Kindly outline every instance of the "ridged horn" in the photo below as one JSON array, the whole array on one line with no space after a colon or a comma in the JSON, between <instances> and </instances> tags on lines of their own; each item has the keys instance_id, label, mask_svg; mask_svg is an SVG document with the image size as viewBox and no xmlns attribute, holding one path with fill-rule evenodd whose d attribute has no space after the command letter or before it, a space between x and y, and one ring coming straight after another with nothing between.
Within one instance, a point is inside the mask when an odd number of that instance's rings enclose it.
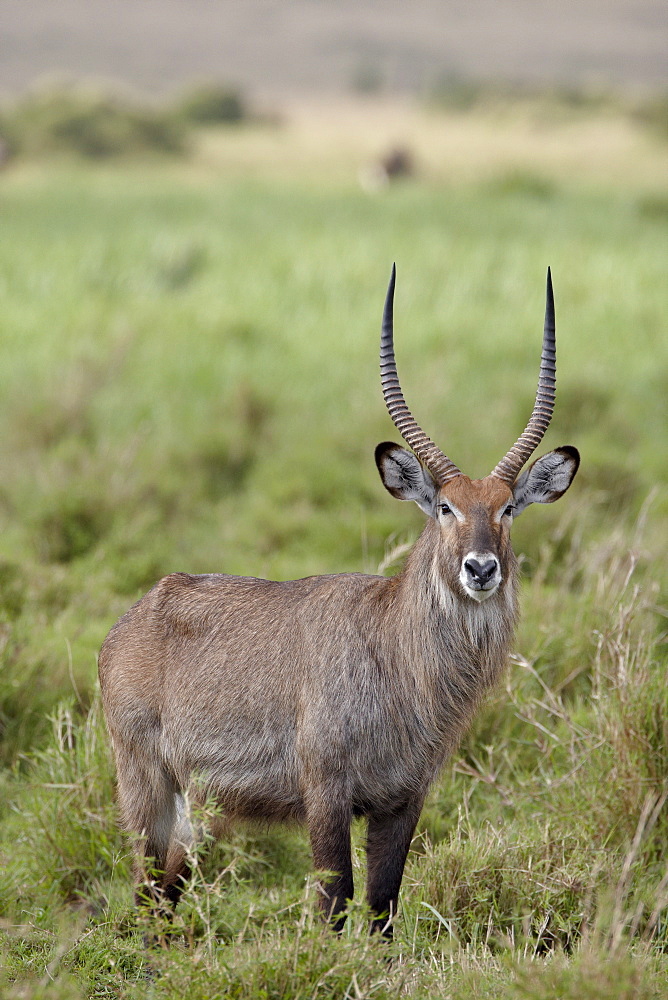
<instances>
[{"instance_id":1,"label":"ridged horn","mask_svg":"<svg viewBox=\"0 0 668 1000\"><path fill-rule=\"evenodd\" d=\"M405 402L398 378L393 341L393 304L396 275L396 267L393 263L391 276L384 307L381 336L380 357L381 380L384 399L390 415L400 434L431 474L439 486L462 473L424 433L413 417Z\"/></svg>"},{"instance_id":2,"label":"ridged horn","mask_svg":"<svg viewBox=\"0 0 668 1000\"><path fill-rule=\"evenodd\" d=\"M555 315L551 273L548 267L547 275L546 304L541 362L537 393L531 417L523 433L506 455L497 465L491 474L512 486L522 468L540 443L550 422L554 408L556 391L556 358Z\"/></svg>"}]
</instances>

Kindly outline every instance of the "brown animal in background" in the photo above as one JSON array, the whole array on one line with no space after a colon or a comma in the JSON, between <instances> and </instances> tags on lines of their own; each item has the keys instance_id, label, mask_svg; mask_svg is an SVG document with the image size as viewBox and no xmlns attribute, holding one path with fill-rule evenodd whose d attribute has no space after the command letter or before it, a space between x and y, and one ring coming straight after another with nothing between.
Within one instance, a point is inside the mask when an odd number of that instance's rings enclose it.
<instances>
[{"instance_id":1,"label":"brown animal in background","mask_svg":"<svg viewBox=\"0 0 668 1000\"><path fill-rule=\"evenodd\" d=\"M307 823L315 868L331 874L321 879L319 899L323 913L341 929L347 900L353 897L350 827L353 816L367 817L368 896L374 927L390 937L407 852L430 784L458 743L484 696L502 672L515 627L517 566L509 538L512 521L532 502L551 503L568 489L580 463L577 449L564 446L541 457L520 475L520 471L542 439L553 412L555 393L554 308L549 270L539 387L532 415L519 440L486 478L471 481L423 433L406 406L398 380L393 347L394 268L384 309L381 343L381 374L384 397L393 421L414 454L391 442L378 445L375 458L384 486L398 499L415 501L429 517L401 572L392 578L358 574L337 574L284 582L222 575L171 574L161 580L113 626L101 649L99 667L104 707L116 759L120 809L125 826L136 837L138 898L157 910L176 904L188 873L187 856L194 837L186 806L195 779L200 794L214 797L226 819L298 820Z\"/></svg>"}]
</instances>

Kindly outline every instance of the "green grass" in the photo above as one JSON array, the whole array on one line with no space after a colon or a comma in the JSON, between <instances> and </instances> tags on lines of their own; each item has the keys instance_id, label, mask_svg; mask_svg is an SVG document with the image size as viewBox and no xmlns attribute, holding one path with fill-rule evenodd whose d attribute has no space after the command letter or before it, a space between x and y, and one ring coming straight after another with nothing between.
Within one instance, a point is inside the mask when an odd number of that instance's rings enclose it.
<instances>
[{"instance_id":1,"label":"green grass","mask_svg":"<svg viewBox=\"0 0 668 1000\"><path fill-rule=\"evenodd\" d=\"M0 442L0 736L0 928L3 960L0 987L8 997L392 997L625 998L660 996L668 981L665 845L668 834L668 709L661 604L667 558L665 460L668 353L664 281L666 218L659 196L639 189L593 189L518 173L464 186L408 184L375 197L331 180L240 179L182 164L88 169L60 165L7 172L0 185ZM377 441L396 436L383 407L377 370L379 318L391 261L397 260L396 342L405 393L419 421L465 471L484 476L513 442L530 412L537 374L546 266L552 265L560 350L557 410L544 448L573 443L582 451L581 473L560 505L528 510L514 530L523 568L523 619L509 672L432 793L407 868L392 963L366 932L364 907L356 907L341 940L323 931L314 915L306 839L299 830L241 830L200 860L177 917L173 947L152 957L152 980L132 911L127 847L117 829L110 756L96 692L95 653L112 622L161 575L172 570L237 572L280 578L343 570L371 570L420 530L422 514L390 500L378 480L371 453ZM356 830L358 886L363 876L362 830Z\"/></svg>"}]
</instances>

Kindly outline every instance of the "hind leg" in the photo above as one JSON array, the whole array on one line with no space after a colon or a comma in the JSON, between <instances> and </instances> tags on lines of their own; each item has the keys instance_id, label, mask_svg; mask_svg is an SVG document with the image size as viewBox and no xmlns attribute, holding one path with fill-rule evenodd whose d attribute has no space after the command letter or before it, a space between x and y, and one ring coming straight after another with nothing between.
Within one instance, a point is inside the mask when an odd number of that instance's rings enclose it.
<instances>
[{"instance_id":1,"label":"hind leg","mask_svg":"<svg viewBox=\"0 0 668 1000\"><path fill-rule=\"evenodd\" d=\"M322 915L331 922L337 932L342 930L345 922L345 909L348 900L352 899L354 891L351 852L350 826L352 817L350 806L335 784L328 786L324 784L311 789L306 797L307 816L314 866L317 870L332 873L318 884L318 902Z\"/></svg>"},{"instance_id":2,"label":"hind leg","mask_svg":"<svg viewBox=\"0 0 668 1000\"><path fill-rule=\"evenodd\" d=\"M169 902L172 908L176 907L191 871L190 859L197 837L192 825L188 799L178 792L175 797L175 822L169 844L162 883L162 891L164 896Z\"/></svg>"},{"instance_id":3,"label":"hind leg","mask_svg":"<svg viewBox=\"0 0 668 1000\"><path fill-rule=\"evenodd\" d=\"M185 851L181 860L172 842L177 817L176 800L177 788L173 780L158 763L140 761L137 756L117 747L116 752L118 799L124 826L134 839L134 864L135 900L138 906L147 906L153 912L162 914L177 901L179 893L175 893L174 886L181 876L185 859Z\"/></svg>"}]
</instances>

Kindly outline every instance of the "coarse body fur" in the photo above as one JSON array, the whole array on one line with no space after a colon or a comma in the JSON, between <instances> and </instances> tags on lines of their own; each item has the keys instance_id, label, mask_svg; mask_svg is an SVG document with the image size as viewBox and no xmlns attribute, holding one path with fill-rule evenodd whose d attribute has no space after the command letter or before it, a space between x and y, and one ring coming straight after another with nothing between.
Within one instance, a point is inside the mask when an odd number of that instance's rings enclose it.
<instances>
[{"instance_id":1,"label":"coarse body fur","mask_svg":"<svg viewBox=\"0 0 668 1000\"><path fill-rule=\"evenodd\" d=\"M390 936L406 857L427 790L504 666L515 626L517 565L510 543L511 522L531 503L552 503L568 489L580 463L576 449L566 446L547 453L519 474L547 428L554 403L555 366L554 307L549 273L541 371L535 407L526 430L489 477L471 481L426 436L406 407L398 380L392 338L393 272L386 300L381 338L381 383L390 415L414 453L387 441L376 447L376 461L384 486L395 498L415 501L429 518L402 571L392 579L348 573L281 582L230 576L173 574L164 578L114 625L99 654L99 670L104 706L116 758L119 801L125 826L135 837L137 894L158 909L177 902L187 871L187 855L194 835L185 806L192 793L214 797L225 819L295 820L307 823L316 870L329 873L320 883L320 907L341 928L346 902L353 896L350 827L353 816L367 817L367 900L374 915L373 926Z\"/></svg>"},{"instance_id":2,"label":"coarse body fur","mask_svg":"<svg viewBox=\"0 0 668 1000\"><path fill-rule=\"evenodd\" d=\"M353 573L315 577L282 583L221 575L193 576L177 573L164 578L114 625L100 652L99 669L106 715L117 762L119 802L127 830L146 836L145 852L165 873L165 895L175 901L184 869L188 836L178 837L178 805L196 776L227 818L306 821L310 830L316 867L345 874L344 885L327 886L330 898L351 898L349 827L353 815L369 817L369 903L381 915L394 910L406 852L428 787L460 739L480 701L502 671L516 616L514 556L508 546L506 580L495 596L479 604L449 588L442 566L453 560L442 548L437 525L430 520L401 573L390 579ZM402 836L400 871L385 880L383 863L397 835Z\"/></svg>"}]
</instances>

